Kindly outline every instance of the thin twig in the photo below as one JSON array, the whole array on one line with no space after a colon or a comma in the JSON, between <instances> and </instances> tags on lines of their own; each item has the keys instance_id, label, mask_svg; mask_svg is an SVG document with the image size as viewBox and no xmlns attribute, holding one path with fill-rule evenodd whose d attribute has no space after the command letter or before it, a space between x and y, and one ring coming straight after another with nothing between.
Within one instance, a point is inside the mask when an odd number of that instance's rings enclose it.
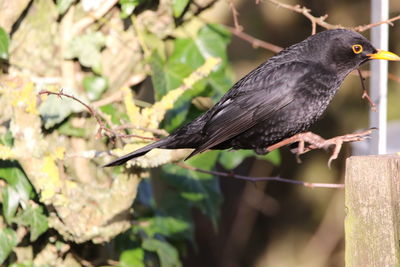
<instances>
[{"instance_id":1,"label":"thin twig","mask_svg":"<svg viewBox=\"0 0 400 267\"><path fill-rule=\"evenodd\" d=\"M111 8L115 6L118 2L118 0L105 0L107 1L103 1L102 5L94 11L92 12L87 16L81 19L73 25L72 31L72 35L74 36L80 33L96 21L102 17L111 10Z\"/></svg>"},{"instance_id":2,"label":"thin twig","mask_svg":"<svg viewBox=\"0 0 400 267\"><path fill-rule=\"evenodd\" d=\"M239 13L236 8L233 2L235 0L227 0L229 1L229 5L232 13L235 29L240 32L243 31L243 26L240 25L238 17L239 15Z\"/></svg>"},{"instance_id":3,"label":"thin twig","mask_svg":"<svg viewBox=\"0 0 400 267\"><path fill-rule=\"evenodd\" d=\"M377 26L384 24L390 24L388 25L393 26L393 22L399 20L400 20L400 15L393 17L387 20L382 21L365 25L358 26L353 28L354 30L359 32L363 32Z\"/></svg>"},{"instance_id":4,"label":"thin twig","mask_svg":"<svg viewBox=\"0 0 400 267\"><path fill-rule=\"evenodd\" d=\"M376 111L376 105L370 97L365 86L365 79L362 74L361 70L358 67L357 69L360 79L362 86L363 91L362 98L363 99L367 99L367 100L369 103L372 111Z\"/></svg>"},{"instance_id":5,"label":"thin twig","mask_svg":"<svg viewBox=\"0 0 400 267\"><path fill-rule=\"evenodd\" d=\"M96 135L96 138L99 138L104 135L108 137L113 139L118 137L119 138L125 138L134 137L146 140L151 140L155 141L158 140L157 138L140 136L141 135L129 134L120 134L109 128L108 128L100 117L99 112L97 112L94 108L77 98L72 95L67 94L63 92L63 88L58 92L52 92L47 90L43 90L39 92L39 95L55 95L61 98L62 98L62 96L72 99L76 101L85 107L88 111L96 120L99 125L99 128ZM106 119L103 115L103 119L106 120Z\"/></svg>"},{"instance_id":6,"label":"thin twig","mask_svg":"<svg viewBox=\"0 0 400 267\"><path fill-rule=\"evenodd\" d=\"M353 27L345 27L341 25L336 25L328 23L325 21L329 15L320 16L322 17L317 17L311 14L311 10L304 6L297 5L293 5L282 3L276 0L267 0L270 2L278 6L295 12L304 15L308 19L309 19L312 24L312 34L315 34L316 30L316 24L326 29L332 29L343 28L353 30L359 32L363 32L372 28L378 26L382 24L386 24L393 25L394 21L400 20L400 15L390 18L390 19L374 23Z\"/></svg>"},{"instance_id":7,"label":"thin twig","mask_svg":"<svg viewBox=\"0 0 400 267\"><path fill-rule=\"evenodd\" d=\"M283 48L259 39L255 38L244 32L240 31L235 28L229 26L225 26L230 32L238 37L251 44L252 44L253 47L256 48L260 47L273 52L273 53L277 53L281 51Z\"/></svg>"},{"instance_id":8,"label":"thin twig","mask_svg":"<svg viewBox=\"0 0 400 267\"><path fill-rule=\"evenodd\" d=\"M319 183L313 183L294 180L277 177L252 177L240 175L232 173L213 171L206 170L191 166L181 162L176 163L176 165L189 170L218 176L235 178L238 179L252 182L267 181L275 181L279 182L295 184L300 185L311 188L344 188L344 184Z\"/></svg>"}]
</instances>

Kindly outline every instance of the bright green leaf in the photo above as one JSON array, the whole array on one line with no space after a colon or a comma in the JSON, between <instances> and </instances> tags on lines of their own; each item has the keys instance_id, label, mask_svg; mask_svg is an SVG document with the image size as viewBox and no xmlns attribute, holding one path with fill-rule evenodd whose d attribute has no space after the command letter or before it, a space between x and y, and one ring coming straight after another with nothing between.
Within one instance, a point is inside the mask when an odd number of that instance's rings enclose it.
<instances>
[{"instance_id":1,"label":"bright green leaf","mask_svg":"<svg viewBox=\"0 0 400 267\"><path fill-rule=\"evenodd\" d=\"M148 236L153 237L157 234L160 234L167 237L172 236L177 234L186 235L190 229L190 226L188 222L184 220L178 218L170 217L157 216L152 218L145 220L145 226L141 227L145 232Z\"/></svg>"},{"instance_id":2,"label":"bright green leaf","mask_svg":"<svg viewBox=\"0 0 400 267\"><path fill-rule=\"evenodd\" d=\"M20 200L20 196L16 190L12 186L8 185L3 188L2 193L2 199L3 215L6 220L7 223L10 224L17 210Z\"/></svg>"},{"instance_id":3,"label":"bright green leaf","mask_svg":"<svg viewBox=\"0 0 400 267\"><path fill-rule=\"evenodd\" d=\"M256 155L257 158L269 161L273 164L277 166L281 164L281 159L280 152L279 150L275 150L265 155Z\"/></svg>"},{"instance_id":4,"label":"bright green leaf","mask_svg":"<svg viewBox=\"0 0 400 267\"><path fill-rule=\"evenodd\" d=\"M145 250L150 251L157 253L158 256L160 260L161 266L162 267L177 267L181 266L181 263L179 259L178 251L173 246L166 242L161 241L156 239L146 239L142 244L142 246Z\"/></svg>"},{"instance_id":5,"label":"bright green leaf","mask_svg":"<svg viewBox=\"0 0 400 267\"><path fill-rule=\"evenodd\" d=\"M27 206L27 207L21 214L16 217L14 221L19 224L25 225L30 227L30 240L31 242L35 241L38 237L48 229L48 225L47 218L43 213L43 208L39 206L34 208L31 206Z\"/></svg>"},{"instance_id":6,"label":"bright green leaf","mask_svg":"<svg viewBox=\"0 0 400 267\"><path fill-rule=\"evenodd\" d=\"M18 197L20 204L24 207L33 193L33 189L25 174L19 165L13 162L9 161L0 161L0 178L5 180L10 188L7 193L12 199L8 199L13 203L8 203L12 205L7 208L3 206L3 212L7 212L5 211L8 210L10 216L12 214L14 202L14 198Z\"/></svg>"},{"instance_id":7,"label":"bright green leaf","mask_svg":"<svg viewBox=\"0 0 400 267\"><path fill-rule=\"evenodd\" d=\"M68 46L65 57L68 59L78 58L79 61L83 66L92 68L94 72L99 73L101 72L101 55L100 51L105 45L106 40L104 36L101 32L91 32L86 34L78 36L71 40Z\"/></svg>"},{"instance_id":8,"label":"bright green leaf","mask_svg":"<svg viewBox=\"0 0 400 267\"><path fill-rule=\"evenodd\" d=\"M63 15L69 8L75 0L57 0L56 2L57 6L57 10L60 15Z\"/></svg>"},{"instance_id":9,"label":"bright green leaf","mask_svg":"<svg viewBox=\"0 0 400 267\"><path fill-rule=\"evenodd\" d=\"M16 234L12 229L8 228L2 228L4 229L0 229L0 265L5 261L9 254L12 250L17 244L17 238Z\"/></svg>"},{"instance_id":10,"label":"bright green leaf","mask_svg":"<svg viewBox=\"0 0 400 267\"><path fill-rule=\"evenodd\" d=\"M0 28L0 59L7 60L9 56L9 47L10 39L8 34L1 26Z\"/></svg>"},{"instance_id":11,"label":"bright green leaf","mask_svg":"<svg viewBox=\"0 0 400 267\"><path fill-rule=\"evenodd\" d=\"M99 99L105 90L107 89L108 85L107 79L101 76L88 76L83 79L83 86L85 90L90 101L94 101Z\"/></svg>"},{"instance_id":12,"label":"bright green leaf","mask_svg":"<svg viewBox=\"0 0 400 267\"><path fill-rule=\"evenodd\" d=\"M120 257L119 264L120 267L133 267L131 266L140 267L145 267L144 260L144 253L143 249L139 248L134 248L136 249L132 249L123 251Z\"/></svg>"},{"instance_id":13,"label":"bright green leaf","mask_svg":"<svg viewBox=\"0 0 400 267\"><path fill-rule=\"evenodd\" d=\"M252 156L254 156L254 153L250 150L225 150L220 153L219 162L224 168L228 170L232 170L238 166L245 158Z\"/></svg>"},{"instance_id":14,"label":"bright green leaf","mask_svg":"<svg viewBox=\"0 0 400 267\"><path fill-rule=\"evenodd\" d=\"M185 9L189 2L189 0L173 0L172 4L173 6L173 13L176 18L180 17Z\"/></svg>"},{"instance_id":15,"label":"bright green leaf","mask_svg":"<svg viewBox=\"0 0 400 267\"><path fill-rule=\"evenodd\" d=\"M119 3L121 6L121 16L122 18L126 18L132 14L136 7L143 3L144 3L149 0L120 0Z\"/></svg>"}]
</instances>

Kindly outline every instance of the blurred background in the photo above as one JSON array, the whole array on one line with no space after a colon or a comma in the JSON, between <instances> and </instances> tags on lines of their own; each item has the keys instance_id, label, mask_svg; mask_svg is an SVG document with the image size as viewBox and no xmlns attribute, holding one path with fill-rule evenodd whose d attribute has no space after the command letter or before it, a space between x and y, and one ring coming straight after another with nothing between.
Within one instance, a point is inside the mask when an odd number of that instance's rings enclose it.
<instances>
[{"instance_id":1,"label":"blurred background","mask_svg":"<svg viewBox=\"0 0 400 267\"><path fill-rule=\"evenodd\" d=\"M344 189L310 188L294 184L274 182L248 182L229 177L218 177L184 169L174 164L186 155L175 152L157 152L121 168L101 169L101 165L110 160L112 155L121 155L149 142L139 138L121 138L117 135L134 134L149 138L160 137L189 121L209 107L236 81L275 53L258 48L229 32L223 25L234 27L232 3L238 12L237 18L245 33L278 46L286 47L303 40L311 34L311 22L304 16L266 1L167 1L126 0L114 1L21 1L14 2L0 1L1 44L7 51L2 56L0 103L5 107L0 117L0 178L2 211L0 241L0 259L4 266L209 266L237 267L242 266L308 266L344 266ZM302 155L300 165L287 147L265 157L255 157L252 152L208 152L187 162L188 166L255 177L275 176L307 182L344 183L345 159L353 154L350 145L346 144L330 169L327 165L329 154L318 150ZM369 103L361 98L362 88L358 75L349 75L321 120L312 127L311 131L328 138L368 128ZM316 18L328 14L327 23L351 27L370 23L370 2L365 0L309 1L284 0L285 4L306 6ZM400 113L398 106L400 65L390 63L388 119L396 132ZM207 55L220 58L221 62L217 70L205 69L202 78L193 78L194 88L174 97L171 92L188 82L183 80L206 63ZM94 107L95 114L67 97L37 95L40 90L58 92L60 88ZM395 21L390 29L390 51L400 53L400 28ZM92 116L96 114L113 132L98 137L98 125ZM400 1L390 1L390 17L400 14ZM397 141L395 133L389 142ZM369 70L368 63L362 69ZM367 31L362 34L369 38Z\"/></svg>"}]
</instances>

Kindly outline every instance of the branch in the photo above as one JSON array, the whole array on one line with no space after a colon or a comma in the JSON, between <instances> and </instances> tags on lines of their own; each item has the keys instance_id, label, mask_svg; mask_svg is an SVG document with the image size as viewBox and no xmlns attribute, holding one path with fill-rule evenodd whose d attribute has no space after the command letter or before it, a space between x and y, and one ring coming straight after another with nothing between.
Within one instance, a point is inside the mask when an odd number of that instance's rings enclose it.
<instances>
[{"instance_id":1,"label":"branch","mask_svg":"<svg viewBox=\"0 0 400 267\"><path fill-rule=\"evenodd\" d=\"M97 20L104 16L107 12L111 10L111 8L117 4L119 0L105 0L107 1L103 1L102 5L96 10L80 20L74 24L72 30L72 34L73 36L78 34L95 22Z\"/></svg>"},{"instance_id":2,"label":"branch","mask_svg":"<svg viewBox=\"0 0 400 267\"><path fill-rule=\"evenodd\" d=\"M217 176L236 178L237 179L253 182L266 181L275 181L284 183L288 183L300 185L311 188L344 188L344 184L317 183L313 183L294 180L277 177L252 177L240 175L232 173L213 171L206 170L191 166L181 162L175 163L177 166L193 171L209 174Z\"/></svg>"},{"instance_id":3,"label":"branch","mask_svg":"<svg viewBox=\"0 0 400 267\"><path fill-rule=\"evenodd\" d=\"M357 71L359 75L363 90L362 99L366 98L370 105L372 111L376 111L376 104L373 102L368 93L364 83L365 82L365 78L364 78L360 69L358 68L357 67Z\"/></svg>"},{"instance_id":4,"label":"branch","mask_svg":"<svg viewBox=\"0 0 400 267\"><path fill-rule=\"evenodd\" d=\"M358 26L353 28L354 30L359 32L363 32L377 26L384 24L390 24L388 25L393 26L393 22L399 20L400 20L400 15L398 15L398 16L390 18L390 19L378 22L365 25Z\"/></svg>"},{"instance_id":5,"label":"branch","mask_svg":"<svg viewBox=\"0 0 400 267\"><path fill-rule=\"evenodd\" d=\"M273 53L277 53L281 51L283 48L268 42L264 41L261 40L251 36L250 35L235 28L229 26L225 26L230 32L238 37L251 44L252 44L253 47L256 48L260 47L273 52Z\"/></svg>"},{"instance_id":6,"label":"branch","mask_svg":"<svg viewBox=\"0 0 400 267\"><path fill-rule=\"evenodd\" d=\"M229 5L232 13L235 29L240 32L243 31L243 26L240 25L238 17L239 15L239 13L235 7L233 1L235 0L227 0L229 1Z\"/></svg>"},{"instance_id":7,"label":"branch","mask_svg":"<svg viewBox=\"0 0 400 267\"><path fill-rule=\"evenodd\" d=\"M39 92L39 95L55 95L59 97L60 98L62 98L62 96L72 99L76 101L85 107L88 111L96 120L99 125L99 128L96 135L96 138L99 138L104 135L110 138L128 138L133 137L142 139L155 141L159 140L158 138L148 137L141 136L133 134L122 134L118 133L111 129L107 128L107 127L94 108L77 98L72 95L67 94L63 92L63 88L58 92L52 92L47 90L43 90Z\"/></svg>"},{"instance_id":8,"label":"branch","mask_svg":"<svg viewBox=\"0 0 400 267\"><path fill-rule=\"evenodd\" d=\"M400 15L391 18L387 20L382 21L365 25L362 25L354 27L345 27L341 25L336 25L325 22L328 16L326 15L319 17L314 16L311 14L311 10L304 6L297 5L293 5L281 3L276 0L267 0L270 2L276 5L276 6L284 8L295 12L304 15L308 19L309 19L312 24L312 34L316 34L316 24L326 29L332 29L343 28L353 30L359 32L363 32L372 28L380 25L385 24L393 25L394 21L400 20Z\"/></svg>"}]
</instances>

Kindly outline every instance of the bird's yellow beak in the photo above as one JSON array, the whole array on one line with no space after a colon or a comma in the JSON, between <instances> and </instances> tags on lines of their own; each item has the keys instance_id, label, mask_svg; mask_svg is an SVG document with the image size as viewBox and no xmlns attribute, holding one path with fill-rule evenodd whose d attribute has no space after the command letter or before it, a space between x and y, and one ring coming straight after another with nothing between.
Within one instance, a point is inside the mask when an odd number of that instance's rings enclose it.
<instances>
[{"instance_id":1,"label":"bird's yellow beak","mask_svg":"<svg viewBox=\"0 0 400 267\"><path fill-rule=\"evenodd\" d=\"M369 56L369 59L380 59L392 61L400 61L400 57L397 55L391 52L383 50L378 49L377 53L371 54L366 55Z\"/></svg>"}]
</instances>

